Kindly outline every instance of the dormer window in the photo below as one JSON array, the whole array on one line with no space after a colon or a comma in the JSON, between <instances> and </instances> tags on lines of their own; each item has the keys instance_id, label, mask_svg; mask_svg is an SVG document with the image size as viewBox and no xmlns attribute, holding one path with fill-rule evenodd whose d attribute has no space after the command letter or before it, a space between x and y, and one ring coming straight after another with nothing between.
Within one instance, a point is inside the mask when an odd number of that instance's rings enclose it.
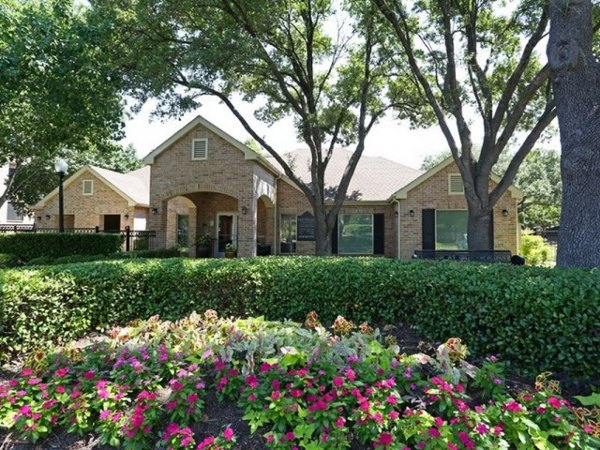
<instances>
[{"instance_id":1,"label":"dormer window","mask_svg":"<svg viewBox=\"0 0 600 450\"><path fill-rule=\"evenodd\" d=\"M193 139L192 142L192 160L206 160L207 158L208 143L208 139Z\"/></svg>"}]
</instances>

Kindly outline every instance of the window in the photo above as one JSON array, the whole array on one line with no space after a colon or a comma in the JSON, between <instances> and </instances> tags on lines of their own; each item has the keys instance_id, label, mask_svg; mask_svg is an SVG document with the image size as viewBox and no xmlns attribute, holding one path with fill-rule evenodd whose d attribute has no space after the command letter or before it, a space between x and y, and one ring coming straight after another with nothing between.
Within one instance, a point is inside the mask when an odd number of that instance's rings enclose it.
<instances>
[{"instance_id":1,"label":"window","mask_svg":"<svg viewBox=\"0 0 600 450\"><path fill-rule=\"evenodd\" d=\"M93 180L83 180L83 195L93 195Z\"/></svg>"},{"instance_id":2,"label":"window","mask_svg":"<svg viewBox=\"0 0 600 450\"><path fill-rule=\"evenodd\" d=\"M192 160L207 160L207 149L208 139L194 139L192 142Z\"/></svg>"},{"instance_id":3,"label":"window","mask_svg":"<svg viewBox=\"0 0 600 450\"><path fill-rule=\"evenodd\" d=\"M436 237L435 250L463 250L467 249L467 228L468 212L465 210L436 210Z\"/></svg>"},{"instance_id":4,"label":"window","mask_svg":"<svg viewBox=\"0 0 600 450\"><path fill-rule=\"evenodd\" d=\"M297 215L285 214L281 216L280 229L280 253L284 254L289 253L296 253L297 235Z\"/></svg>"},{"instance_id":5,"label":"window","mask_svg":"<svg viewBox=\"0 0 600 450\"><path fill-rule=\"evenodd\" d=\"M189 215L177 215L177 244L186 248L189 244Z\"/></svg>"},{"instance_id":6,"label":"window","mask_svg":"<svg viewBox=\"0 0 600 450\"><path fill-rule=\"evenodd\" d=\"M460 195L464 194L464 186L461 174L449 174L448 178L449 190L449 195Z\"/></svg>"},{"instance_id":7,"label":"window","mask_svg":"<svg viewBox=\"0 0 600 450\"><path fill-rule=\"evenodd\" d=\"M23 222L23 215L16 210L11 203L7 203L7 221L12 222Z\"/></svg>"},{"instance_id":8,"label":"window","mask_svg":"<svg viewBox=\"0 0 600 450\"><path fill-rule=\"evenodd\" d=\"M338 217L338 253L343 254L373 254L373 214L340 214Z\"/></svg>"}]
</instances>

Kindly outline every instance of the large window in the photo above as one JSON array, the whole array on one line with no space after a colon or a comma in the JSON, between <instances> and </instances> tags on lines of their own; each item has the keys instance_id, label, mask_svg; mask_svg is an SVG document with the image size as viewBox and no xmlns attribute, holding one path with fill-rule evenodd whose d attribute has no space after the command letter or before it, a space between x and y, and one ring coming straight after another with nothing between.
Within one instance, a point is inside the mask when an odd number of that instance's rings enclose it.
<instances>
[{"instance_id":1,"label":"large window","mask_svg":"<svg viewBox=\"0 0 600 450\"><path fill-rule=\"evenodd\" d=\"M16 210L11 203L7 202L7 221L12 222L23 222L23 215Z\"/></svg>"},{"instance_id":2,"label":"large window","mask_svg":"<svg viewBox=\"0 0 600 450\"><path fill-rule=\"evenodd\" d=\"M468 214L466 210L436 210L436 239L435 250L463 250L467 249L467 226Z\"/></svg>"},{"instance_id":3,"label":"large window","mask_svg":"<svg viewBox=\"0 0 600 450\"><path fill-rule=\"evenodd\" d=\"M296 252L297 236L297 216L290 214L284 214L281 216L280 229L280 253L284 254Z\"/></svg>"},{"instance_id":4,"label":"large window","mask_svg":"<svg viewBox=\"0 0 600 450\"><path fill-rule=\"evenodd\" d=\"M338 254L373 254L373 214L340 214L338 217Z\"/></svg>"}]
</instances>

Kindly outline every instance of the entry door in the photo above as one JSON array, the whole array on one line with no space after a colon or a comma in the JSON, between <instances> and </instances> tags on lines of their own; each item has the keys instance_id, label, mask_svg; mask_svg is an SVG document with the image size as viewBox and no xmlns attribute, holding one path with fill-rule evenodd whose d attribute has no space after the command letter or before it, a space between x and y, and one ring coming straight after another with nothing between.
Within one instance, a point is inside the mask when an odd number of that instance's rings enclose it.
<instances>
[{"instance_id":1,"label":"entry door","mask_svg":"<svg viewBox=\"0 0 600 450\"><path fill-rule=\"evenodd\" d=\"M232 242L237 248L237 238L238 218L236 213L217 213L216 257L223 257L225 252L225 245Z\"/></svg>"}]
</instances>

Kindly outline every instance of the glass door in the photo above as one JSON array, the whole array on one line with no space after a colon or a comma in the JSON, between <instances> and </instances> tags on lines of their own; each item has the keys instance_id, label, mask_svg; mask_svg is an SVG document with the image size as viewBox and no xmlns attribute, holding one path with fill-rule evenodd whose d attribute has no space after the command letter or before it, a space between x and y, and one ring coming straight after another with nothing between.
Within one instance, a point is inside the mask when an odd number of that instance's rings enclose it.
<instances>
[{"instance_id":1,"label":"glass door","mask_svg":"<svg viewBox=\"0 0 600 450\"><path fill-rule=\"evenodd\" d=\"M216 257L223 257L225 253L225 246L229 243L231 243L237 247L237 213L217 213L216 242Z\"/></svg>"}]
</instances>

